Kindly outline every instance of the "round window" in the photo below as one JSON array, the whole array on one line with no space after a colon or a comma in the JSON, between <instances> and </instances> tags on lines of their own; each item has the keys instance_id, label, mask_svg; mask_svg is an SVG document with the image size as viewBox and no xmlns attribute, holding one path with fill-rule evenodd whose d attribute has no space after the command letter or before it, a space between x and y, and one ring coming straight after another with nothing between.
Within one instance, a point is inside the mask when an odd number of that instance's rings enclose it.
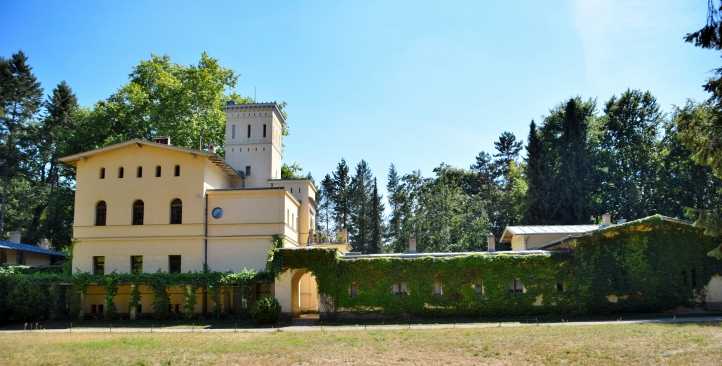
<instances>
[{"instance_id":1,"label":"round window","mask_svg":"<svg viewBox=\"0 0 722 366\"><path fill-rule=\"evenodd\" d=\"M223 215L223 209L219 207L215 207L212 211L211 213L213 218L218 219L222 217Z\"/></svg>"}]
</instances>

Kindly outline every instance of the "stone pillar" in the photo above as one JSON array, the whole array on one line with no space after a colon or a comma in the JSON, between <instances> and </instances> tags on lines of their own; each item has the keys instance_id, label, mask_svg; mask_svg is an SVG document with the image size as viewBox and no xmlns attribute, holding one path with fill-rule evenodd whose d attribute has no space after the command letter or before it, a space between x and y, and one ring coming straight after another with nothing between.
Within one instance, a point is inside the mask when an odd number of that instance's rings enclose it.
<instances>
[{"instance_id":1,"label":"stone pillar","mask_svg":"<svg viewBox=\"0 0 722 366\"><path fill-rule=\"evenodd\" d=\"M83 320L84 318L84 313L85 295L85 291L83 290L81 290L79 295L79 299L80 307L79 305L80 310L79 311L78 318L79 320Z\"/></svg>"},{"instance_id":2,"label":"stone pillar","mask_svg":"<svg viewBox=\"0 0 722 366\"><path fill-rule=\"evenodd\" d=\"M487 248L488 252L493 252L496 250L495 245L496 244L495 237L493 233L489 233L487 236Z\"/></svg>"}]
</instances>

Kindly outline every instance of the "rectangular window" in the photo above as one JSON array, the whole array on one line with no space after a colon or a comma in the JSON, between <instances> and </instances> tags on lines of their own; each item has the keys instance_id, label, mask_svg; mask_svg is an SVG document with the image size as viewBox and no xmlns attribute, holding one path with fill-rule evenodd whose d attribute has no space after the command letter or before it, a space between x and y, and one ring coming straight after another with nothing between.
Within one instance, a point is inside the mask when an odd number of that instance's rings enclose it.
<instances>
[{"instance_id":1,"label":"rectangular window","mask_svg":"<svg viewBox=\"0 0 722 366\"><path fill-rule=\"evenodd\" d=\"M161 166L156 166L155 172L155 176L157 177L161 177Z\"/></svg>"},{"instance_id":2,"label":"rectangular window","mask_svg":"<svg viewBox=\"0 0 722 366\"><path fill-rule=\"evenodd\" d=\"M263 126L263 137L266 138L267 136L267 126L265 123Z\"/></svg>"},{"instance_id":3,"label":"rectangular window","mask_svg":"<svg viewBox=\"0 0 722 366\"><path fill-rule=\"evenodd\" d=\"M179 177L181 173L180 174L181 170L180 165L175 165L174 170L174 176Z\"/></svg>"},{"instance_id":4,"label":"rectangular window","mask_svg":"<svg viewBox=\"0 0 722 366\"><path fill-rule=\"evenodd\" d=\"M124 179L124 167L119 167L118 172L118 178L122 179L123 177Z\"/></svg>"},{"instance_id":5,"label":"rectangular window","mask_svg":"<svg viewBox=\"0 0 722 366\"><path fill-rule=\"evenodd\" d=\"M96 275L104 275L105 269L105 257L103 256L94 256L93 259L93 274Z\"/></svg>"},{"instance_id":6,"label":"rectangular window","mask_svg":"<svg viewBox=\"0 0 722 366\"><path fill-rule=\"evenodd\" d=\"M514 279L510 285L510 287L509 289L511 293L523 293L524 291L524 286L522 282L518 279Z\"/></svg>"},{"instance_id":7,"label":"rectangular window","mask_svg":"<svg viewBox=\"0 0 722 366\"><path fill-rule=\"evenodd\" d=\"M169 273L181 273L181 255L169 255L168 258L169 263L168 267L169 269Z\"/></svg>"},{"instance_id":8,"label":"rectangular window","mask_svg":"<svg viewBox=\"0 0 722 366\"><path fill-rule=\"evenodd\" d=\"M143 170L142 166L138 166L137 169L137 177L140 178L143 176Z\"/></svg>"},{"instance_id":9,"label":"rectangular window","mask_svg":"<svg viewBox=\"0 0 722 366\"><path fill-rule=\"evenodd\" d=\"M474 292L477 296L483 296L484 294L484 289L483 282L481 281L473 283L472 284L471 286Z\"/></svg>"},{"instance_id":10,"label":"rectangular window","mask_svg":"<svg viewBox=\"0 0 722 366\"><path fill-rule=\"evenodd\" d=\"M245 176L247 176L247 177L251 175L251 166L246 166L245 169Z\"/></svg>"},{"instance_id":11,"label":"rectangular window","mask_svg":"<svg viewBox=\"0 0 722 366\"><path fill-rule=\"evenodd\" d=\"M137 274L141 274L143 271L143 256L140 255L130 256L130 263L131 273L137 275Z\"/></svg>"},{"instance_id":12,"label":"rectangular window","mask_svg":"<svg viewBox=\"0 0 722 366\"><path fill-rule=\"evenodd\" d=\"M358 295L359 290L358 288L358 284L355 282L353 282L349 288L349 296L352 298L356 298Z\"/></svg>"},{"instance_id":13,"label":"rectangular window","mask_svg":"<svg viewBox=\"0 0 722 366\"><path fill-rule=\"evenodd\" d=\"M17 251L16 254L16 260L17 264L22 265L26 265L24 253L23 251Z\"/></svg>"},{"instance_id":14,"label":"rectangular window","mask_svg":"<svg viewBox=\"0 0 722 366\"><path fill-rule=\"evenodd\" d=\"M105 179L105 169L104 167L100 169L100 179Z\"/></svg>"},{"instance_id":15,"label":"rectangular window","mask_svg":"<svg viewBox=\"0 0 722 366\"><path fill-rule=\"evenodd\" d=\"M236 138L236 125L232 125L231 128L231 138L234 139Z\"/></svg>"},{"instance_id":16,"label":"rectangular window","mask_svg":"<svg viewBox=\"0 0 722 366\"><path fill-rule=\"evenodd\" d=\"M437 280L434 282L433 295L438 296L443 296L443 283L440 281L442 280Z\"/></svg>"},{"instance_id":17,"label":"rectangular window","mask_svg":"<svg viewBox=\"0 0 722 366\"><path fill-rule=\"evenodd\" d=\"M251 127L250 123L247 127L247 137L250 138L251 136Z\"/></svg>"},{"instance_id":18,"label":"rectangular window","mask_svg":"<svg viewBox=\"0 0 722 366\"><path fill-rule=\"evenodd\" d=\"M392 286L392 293L395 295L400 295L398 296L405 295L409 295L408 286L406 282L397 282L399 283L394 283Z\"/></svg>"}]
</instances>

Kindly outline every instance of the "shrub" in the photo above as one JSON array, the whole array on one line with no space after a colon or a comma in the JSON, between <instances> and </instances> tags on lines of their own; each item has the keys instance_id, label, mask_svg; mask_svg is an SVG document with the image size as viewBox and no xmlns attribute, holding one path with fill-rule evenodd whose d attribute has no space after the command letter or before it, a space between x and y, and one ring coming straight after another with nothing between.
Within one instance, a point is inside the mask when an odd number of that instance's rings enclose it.
<instances>
[{"instance_id":1,"label":"shrub","mask_svg":"<svg viewBox=\"0 0 722 366\"><path fill-rule=\"evenodd\" d=\"M281 307L279 303L275 298L271 297L266 297L258 300L254 305L251 311L251 315L254 320L259 324L273 324L277 322L279 318L281 311Z\"/></svg>"}]
</instances>

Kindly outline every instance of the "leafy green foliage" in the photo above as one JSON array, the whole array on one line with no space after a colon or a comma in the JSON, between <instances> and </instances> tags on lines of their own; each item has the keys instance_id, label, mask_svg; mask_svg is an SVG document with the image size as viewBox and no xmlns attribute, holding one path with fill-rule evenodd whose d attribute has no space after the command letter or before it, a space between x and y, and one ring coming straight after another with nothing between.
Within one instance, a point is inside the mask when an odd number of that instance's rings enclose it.
<instances>
[{"instance_id":1,"label":"leafy green foliage","mask_svg":"<svg viewBox=\"0 0 722 366\"><path fill-rule=\"evenodd\" d=\"M274 258L280 268L307 268L316 276L319 292L332 298L336 311L361 312L380 312L391 315L411 314L420 315L462 314L495 316L548 313L567 314L590 314L625 311L660 311L690 304L696 293L701 295L712 274L722 274L722 263L705 255L715 244L714 240L695 227L658 216L606 229L592 236L579 238L564 245L574 251L530 254L480 253L448 257L391 258L387 257L368 258L338 257L333 250L325 249L298 250L280 249ZM513 291L515 279L519 291Z\"/></svg>"},{"instance_id":2,"label":"leafy green foliage","mask_svg":"<svg viewBox=\"0 0 722 366\"><path fill-rule=\"evenodd\" d=\"M280 316L281 311L281 307L279 303L275 298L271 297L265 297L256 301L251 310L251 316L254 321L259 324L273 324L277 323Z\"/></svg>"}]
</instances>

